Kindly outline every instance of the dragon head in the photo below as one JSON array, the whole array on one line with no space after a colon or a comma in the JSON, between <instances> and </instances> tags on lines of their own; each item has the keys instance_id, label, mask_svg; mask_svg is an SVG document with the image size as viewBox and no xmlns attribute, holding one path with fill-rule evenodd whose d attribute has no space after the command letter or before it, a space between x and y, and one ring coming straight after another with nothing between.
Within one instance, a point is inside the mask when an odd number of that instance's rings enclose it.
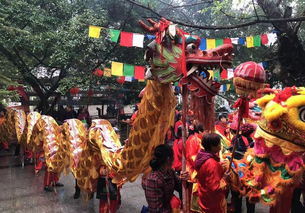
<instances>
[{"instance_id":1,"label":"dragon head","mask_svg":"<svg viewBox=\"0 0 305 213\"><path fill-rule=\"evenodd\" d=\"M290 144L288 148L296 147L297 151L305 151L305 87L288 87L283 90L274 90L272 94L266 95L256 101L263 110L263 116L259 124L260 129L264 132L276 137L282 139L286 141ZM270 140L270 142L279 145L278 140Z\"/></svg>"},{"instance_id":2,"label":"dragon head","mask_svg":"<svg viewBox=\"0 0 305 213\"><path fill-rule=\"evenodd\" d=\"M151 67L146 73L147 78L157 80L162 83L168 83L180 80L181 78L196 75L201 78L201 80L205 79L204 83L211 87L215 86L217 92L220 86L221 85L214 85L211 80L209 83L209 75L208 68L227 67L232 64L232 60L233 46L230 44L226 44L211 50L203 51L199 49L200 43L200 38L197 36L188 34L171 22L163 18L158 22L156 22L151 19L146 20L153 26L148 26L142 21L139 22L144 29L150 33L155 34L156 39L149 44L145 54L145 59L150 63Z\"/></svg>"}]
</instances>

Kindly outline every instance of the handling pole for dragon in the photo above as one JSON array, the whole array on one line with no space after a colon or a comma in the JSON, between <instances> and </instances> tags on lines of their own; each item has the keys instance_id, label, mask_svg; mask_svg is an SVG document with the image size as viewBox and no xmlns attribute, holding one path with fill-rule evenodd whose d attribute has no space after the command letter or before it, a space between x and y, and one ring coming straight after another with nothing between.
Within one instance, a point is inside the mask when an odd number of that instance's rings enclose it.
<instances>
[{"instance_id":1,"label":"handling pole for dragon","mask_svg":"<svg viewBox=\"0 0 305 213\"><path fill-rule=\"evenodd\" d=\"M182 124L183 122L182 131L182 139L183 143L182 156L182 172L185 172L186 170L185 148L186 144L187 136L186 117L188 109L188 92L187 87L188 86L184 85L182 87ZM187 185L187 181L183 181L182 184L182 192L183 212L185 213L189 213L190 209L190 204L189 193Z\"/></svg>"},{"instance_id":2,"label":"handling pole for dragon","mask_svg":"<svg viewBox=\"0 0 305 213\"><path fill-rule=\"evenodd\" d=\"M266 81L266 74L264 68L260 65L254 62L250 61L241 64L237 66L234 72L233 85L234 83L235 90L239 97L237 101L233 106L233 108L238 108L238 124L236 138L233 148L232 155L230 161L229 167L226 174L228 174L232 168L232 164L236 151L238 138L240 137L240 128L243 118L247 118L249 113L249 99L257 97L257 91L267 86L264 82Z\"/></svg>"}]
</instances>

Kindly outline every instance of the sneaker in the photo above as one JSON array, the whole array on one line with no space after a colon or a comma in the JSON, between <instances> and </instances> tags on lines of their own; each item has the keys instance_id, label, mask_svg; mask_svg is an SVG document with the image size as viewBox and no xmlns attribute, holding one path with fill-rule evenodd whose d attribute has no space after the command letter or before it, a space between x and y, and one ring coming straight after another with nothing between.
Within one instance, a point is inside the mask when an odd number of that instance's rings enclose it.
<instances>
[{"instance_id":1,"label":"sneaker","mask_svg":"<svg viewBox=\"0 0 305 213\"><path fill-rule=\"evenodd\" d=\"M48 186L45 186L44 189L46 192L53 192L54 191L52 187Z\"/></svg>"},{"instance_id":2,"label":"sneaker","mask_svg":"<svg viewBox=\"0 0 305 213\"><path fill-rule=\"evenodd\" d=\"M57 182L55 185L55 187L63 187L64 185L64 184Z\"/></svg>"}]
</instances>

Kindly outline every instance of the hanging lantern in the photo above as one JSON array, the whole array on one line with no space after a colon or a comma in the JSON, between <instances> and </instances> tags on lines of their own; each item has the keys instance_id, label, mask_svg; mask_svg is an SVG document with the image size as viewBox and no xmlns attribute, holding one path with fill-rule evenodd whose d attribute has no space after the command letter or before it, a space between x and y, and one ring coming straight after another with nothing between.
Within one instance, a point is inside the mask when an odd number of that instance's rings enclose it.
<instances>
[{"instance_id":1,"label":"hanging lantern","mask_svg":"<svg viewBox=\"0 0 305 213\"><path fill-rule=\"evenodd\" d=\"M102 77L104 73L104 71L98 68L96 69L95 70L93 73L95 76Z\"/></svg>"},{"instance_id":2,"label":"hanging lantern","mask_svg":"<svg viewBox=\"0 0 305 213\"><path fill-rule=\"evenodd\" d=\"M125 77L123 76L121 76L116 79L117 83L122 84L124 84L125 80Z\"/></svg>"},{"instance_id":3,"label":"hanging lantern","mask_svg":"<svg viewBox=\"0 0 305 213\"><path fill-rule=\"evenodd\" d=\"M75 95L79 93L80 89L76 87L70 89L70 93L71 95Z\"/></svg>"},{"instance_id":4,"label":"hanging lantern","mask_svg":"<svg viewBox=\"0 0 305 213\"><path fill-rule=\"evenodd\" d=\"M255 62L250 61L241 64L237 66L234 72L234 76L233 81L236 92L239 95L246 97L251 96L249 97L255 98L258 90L263 88L266 87L265 83L264 83L266 79L266 73L263 67Z\"/></svg>"},{"instance_id":5,"label":"hanging lantern","mask_svg":"<svg viewBox=\"0 0 305 213\"><path fill-rule=\"evenodd\" d=\"M90 98L94 93L95 92L91 89L89 89L87 93L87 94Z\"/></svg>"}]
</instances>

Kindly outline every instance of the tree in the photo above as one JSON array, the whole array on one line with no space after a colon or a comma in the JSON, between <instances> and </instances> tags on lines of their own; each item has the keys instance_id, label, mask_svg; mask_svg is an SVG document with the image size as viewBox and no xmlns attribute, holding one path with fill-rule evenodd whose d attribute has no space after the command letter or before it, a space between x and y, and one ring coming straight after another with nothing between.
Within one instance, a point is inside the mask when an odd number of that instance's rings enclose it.
<instances>
[{"instance_id":1,"label":"tree","mask_svg":"<svg viewBox=\"0 0 305 213\"><path fill-rule=\"evenodd\" d=\"M94 83L91 73L95 68L108 65L110 60L121 60L127 63L133 63L143 56L141 51L132 48L132 51L123 50L117 45L105 40L106 32L102 32L103 36L99 39L94 39L88 38L88 25L94 25L106 27L111 27L122 30L134 25L135 19L130 5L126 7L123 1L117 2L109 1L71 0L33 0L29 1L21 0L12 1L4 0L0 2L0 61L10 62L10 70L16 69L19 73L14 77L22 79L22 81L30 86L39 98L38 109L46 114L55 103L49 103L53 95L59 96L67 91L67 86L91 87ZM70 77L72 81L61 81ZM113 78L110 82L116 82ZM82 85L74 85L79 82ZM115 17L113 12L117 13Z\"/></svg>"}]
</instances>

